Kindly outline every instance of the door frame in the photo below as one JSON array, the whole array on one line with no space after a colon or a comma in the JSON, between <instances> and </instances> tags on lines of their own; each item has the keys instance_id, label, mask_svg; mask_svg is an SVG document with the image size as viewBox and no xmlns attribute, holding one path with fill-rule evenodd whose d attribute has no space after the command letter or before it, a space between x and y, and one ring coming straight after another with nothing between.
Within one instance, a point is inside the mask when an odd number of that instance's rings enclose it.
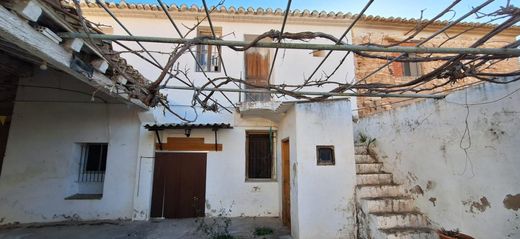
<instances>
[{"instance_id":1,"label":"door frame","mask_svg":"<svg viewBox=\"0 0 520 239\"><path fill-rule=\"evenodd\" d=\"M284 225L291 229L291 172L290 174L291 169L290 164L291 166L290 159L290 140L288 136L281 141L281 152L282 180L282 221Z\"/></svg>"}]
</instances>

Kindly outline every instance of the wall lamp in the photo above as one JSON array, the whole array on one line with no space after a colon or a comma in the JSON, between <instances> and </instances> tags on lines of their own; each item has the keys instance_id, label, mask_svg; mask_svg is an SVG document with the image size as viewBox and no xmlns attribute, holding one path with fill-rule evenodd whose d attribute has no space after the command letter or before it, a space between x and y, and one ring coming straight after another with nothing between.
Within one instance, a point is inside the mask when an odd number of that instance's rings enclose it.
<instances>
[{"instance_id":1,"label":"wall lamp","mask_svg":"<svg viewBox=\"0 0 520 239\"><path fill-rule=\"evenodd\" d=\"M186 137L190 137L191 133L191 128L187 128L186 127L185 132Z\"/></svg>"}]
</instances>

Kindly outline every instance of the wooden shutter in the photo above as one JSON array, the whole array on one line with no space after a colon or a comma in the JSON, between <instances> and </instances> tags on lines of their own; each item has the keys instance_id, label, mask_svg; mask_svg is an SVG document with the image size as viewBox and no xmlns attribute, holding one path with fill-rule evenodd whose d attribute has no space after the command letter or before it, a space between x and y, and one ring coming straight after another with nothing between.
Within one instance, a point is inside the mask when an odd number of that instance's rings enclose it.
<instances>
[{"instance_id":1,"label":"wooden shutter","mask_svg":"<svg viewBox=\"0 0 520 239\"><path fill-rule=\"evenodd\" d=\"M269 84L268 79L270 68L270 53L269 49L265 48L249 48L245 53L245 64L246 80L247 82L257 86L266 86ZM246 96L246 101L270 101L270 93L247 93ZM246 35L245 37L246 41L251 41L257 37L253 35ZM245 87L248 88L256 88L254 87Z\"/></svg>"}]
</instances>

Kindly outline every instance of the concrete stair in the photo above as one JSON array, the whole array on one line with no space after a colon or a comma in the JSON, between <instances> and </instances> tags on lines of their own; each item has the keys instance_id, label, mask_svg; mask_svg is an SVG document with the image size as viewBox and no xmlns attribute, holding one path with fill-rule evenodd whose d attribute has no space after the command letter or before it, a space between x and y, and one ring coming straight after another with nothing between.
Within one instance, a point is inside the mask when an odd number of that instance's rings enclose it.
<instances>
[{"instance_id":1,"label":"concrete stair","mask_svg":"<svg viewBox=\"0 0 520 239\"><path fill-rule=\"evenodd\" d=\"M384 171L384 164L380 162L374 157L370 155L365 145L356 145L355 149L357 190L356 193L358 201L358 221L364 224L359 226L365 231L363 237L378 239L437 239L438 237L433 230L427 217L422 214L414 205L414 200L407 192L403 186L398 184L393 181L393 174Z\"/></svg>"}]
</instances>

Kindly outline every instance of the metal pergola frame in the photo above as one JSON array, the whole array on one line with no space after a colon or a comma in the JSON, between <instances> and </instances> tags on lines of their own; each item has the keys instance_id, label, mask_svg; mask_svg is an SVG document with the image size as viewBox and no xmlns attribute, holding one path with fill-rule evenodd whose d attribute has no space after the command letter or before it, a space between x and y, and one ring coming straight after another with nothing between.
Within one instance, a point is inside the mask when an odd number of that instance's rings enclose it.
<instances>
[{"instance_id":1,"label":"metal pergola frame","mask_svg":"<svg viewBox=\"0 0 520 239\"><path fill-rule=\"evenodd\" d=\"M417 47L395 46L391 47L344 44L339 45L335 44L327 44L274 42L257 42L251 47L266 48L292 49L309 50L330 50L334 51L375 52L402 53L421 53L444 54L462 54L485 55L505 55L515 57L520 57L520 49L514 48L448 48L426 47ZM205 45L244 47L250 45L250 41L236 41L224 40L202 39L171 38L165 37L139 36L95 34L77 33L59 33L58 35L63 38L88 38L105 40L120 41L148 42L159 43Z\"/></svg>"}]
</instances>

